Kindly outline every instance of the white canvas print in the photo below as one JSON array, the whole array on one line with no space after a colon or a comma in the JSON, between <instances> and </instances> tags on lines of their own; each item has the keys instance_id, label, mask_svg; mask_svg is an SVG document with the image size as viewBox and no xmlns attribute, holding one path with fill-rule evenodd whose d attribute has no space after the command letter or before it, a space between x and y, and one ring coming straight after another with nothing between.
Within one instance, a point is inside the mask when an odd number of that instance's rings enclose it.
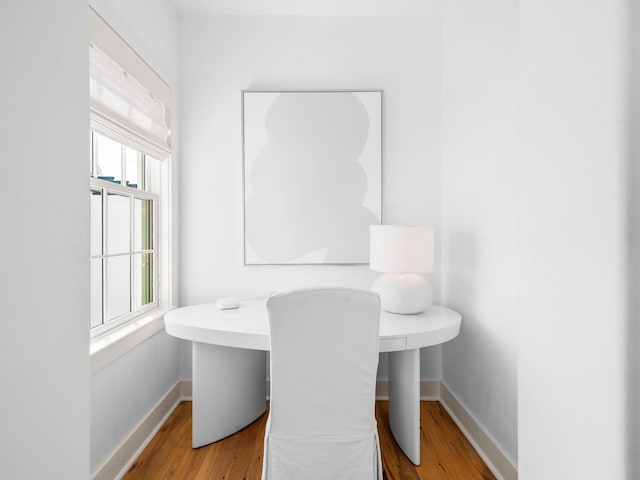
<instances>
[{"instance_id":1,"label":"white canvas print","mask_svg":"<svg viewBox=\"0 0 640 480\"><path fill-rule=\"evenodd\" d=\"M244 210L245 264L355 264L368 263L369 225L381 223L381 194L382 90L370 91L287 91L281 92L243 91Z\"/></svg>"}]
</instances>

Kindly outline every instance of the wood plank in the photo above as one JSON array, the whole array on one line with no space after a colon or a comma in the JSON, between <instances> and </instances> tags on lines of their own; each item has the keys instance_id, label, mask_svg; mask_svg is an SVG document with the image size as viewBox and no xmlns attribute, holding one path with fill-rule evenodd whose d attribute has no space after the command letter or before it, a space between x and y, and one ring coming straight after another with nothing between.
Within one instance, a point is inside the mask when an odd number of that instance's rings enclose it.
<instances>
[{"instance_id":1,"label":"wood plank","mask_svg":"<svg viewBox=\"0 0 640 480\"><path fill-rule=\"evenodd\" d=\"M264 431L267 413L241 431L216 443L196 449L191 449L191 402L182 402L138 458L123 478L127 480L261 480ZM414 466L398 447L390 431L388 420L388 401L379 401L375 404L382 455L383 468L386 480L496 480L493 475L443 408L438 402L420 402L421 430L421 465Z\"/></svg>"}]
</instances>

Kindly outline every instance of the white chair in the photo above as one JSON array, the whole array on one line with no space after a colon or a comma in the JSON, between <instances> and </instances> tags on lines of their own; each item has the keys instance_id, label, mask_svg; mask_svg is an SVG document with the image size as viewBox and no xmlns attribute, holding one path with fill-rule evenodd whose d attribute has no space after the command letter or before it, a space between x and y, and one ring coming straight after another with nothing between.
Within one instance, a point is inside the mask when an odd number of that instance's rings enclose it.
<instances>
[{"instance_id":1,"label":"white chair","mask_svg":"<svg viewBox=\"0 0 640 480\"><path fill-rule=\"evenodd\" d=\"M269 315L271 346L270 411L264 439L263 480L379 480L383 478L379 442L375 417L375 389L378 358L380 299L376 293L344 288L318 288L270 295L267 305Z\"/></svg>"}]
</instances>

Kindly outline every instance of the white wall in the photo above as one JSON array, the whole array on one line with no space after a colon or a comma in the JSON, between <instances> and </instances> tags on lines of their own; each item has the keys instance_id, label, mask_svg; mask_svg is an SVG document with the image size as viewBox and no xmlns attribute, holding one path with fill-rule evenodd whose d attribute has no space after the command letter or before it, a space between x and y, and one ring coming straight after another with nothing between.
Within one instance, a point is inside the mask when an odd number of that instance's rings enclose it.
<instances>
[{"instance_id":1,"label":"white wall","mask_svg":"<svg viewBox=\"0 0 640 480\"><path fill-rule=\"evenodd\" d=\"M516 140L517 118L517 2L513 0L494 0L479 2L472 0L453 0L446 3L443 13L443 162L442 188L443 303L461 313L463 320L460 336L443 346L443 383L475 418L514 464L517 456L517 232L517 163Z\"/></svg>"},{"instance_id":2,"label":"white wall","mask_svg":"<svg viewBox=\"0 0 640 480\"><path fill-rule=\"evenodd\" d=\"M627 363L629 368L627 406L626 410L629 423L629 431L627 437L627 452L629 468L628 478L640 478L640 456L636 454L640 449L640 348L640 324L637 320L640 315L640 245L640 137L637 133L640 129L640 2L631 2L629 18L630 36L631 72L628 91L630 110L628 131L630 139L630 156L628 160L629 169L627 189L629 208L627 215L628 240L629 244L627 299L629 307L627 314L628 329L627 342Z\"/></svg>"},{"instance_id":3,"label":"white wall","mask_svg":"<svg viewBox=\"0 0 640 480\"><path fill-rule=\"evenodd\" d=\"M221 16L217 17L182 17L180 27L180 126L182 134L180 200L180 305L211 302L220 296L265 296L272 291L312 285L339 285L368 288L376 275L365 266L343 267L332 266L246 267L242 265L242 218L241 89L384 89L384 161L383 212L385 223L402 223L440 226L440 24L438 19L425 17L361 17ZM423 350L423 378L439 378L439 350ZM189 351L183 347L179 375L190 377ZM439 280L437 272L432 278L438 288Z\"/></svg>"},{"instance_id":4,"label":"white wall","mask_svg":"<svg viewBox=\"0 0 640 480\"><path fill-rule=\"evenodd\" d=\"M521 46L520 166L520 199L519 268L520 272L518 417L519 423L519 473L521 479L627 479L625 469L626 396L625 361L625 239L627 138L627 2L623 0L596 0L586 3L578 0L521 0L519 17Z\"/></svg>"},{"instance_id":5,"label":"white wall","mask_svg":"<svg viewBox=\"0 0 640 480\"><path fill-rule=\"evenodd\" d=\"M3 383L0 405L0 479L84 479L89 475L89 363L88 340L89 299L89 198L87 190L88 152L88 100L87 5L83 0L32 3L15 0L0 2L0 55L3 73L0 77L0 128L2 142L2 187L0 193L2 232L0 239L0 289L2 328L0 339L0 377Z\"/></svg>"},{"instance_id":6,"label":"white wall","mask_svg":"<svg viewBox=\"0 0 640 480\"><path fill-rule=\"evenodd\" d=\"M93 374L91 378L91 471L95 472L177 381L178 359L177 340L161 331L129 352ZM179 160L177 153L178 143L177 119L178 115L177 95L178 85L178 20L171 3L167 1L135 0L92 0L91 4L125 39L137 51L165 78L172 87L172 140L174 152L172 156L172 174L174 183L177 178L177 167ZM175 238L170 246L166 241L159 248L172 248L177 259ZM171 277L170 265L162 264L161 268ZM176 213L175 201L177 196L168 199Z\"/></svg>"},{"instance_id":7,"label":"white wall","mask_svg":"<svg viewBox=\"0 0 640 480\"><path fill-rule=\"evenodd\" d=\"M93 374L91 378L91 469L94 473L110 456L121 443L175 384L177 380L177 343L175 339L162 332L155 335L104 368Z\"/></svg>"},{"instance_id":8,"label":"white wall","mask_svg":"<svg viewBox=\"0 0 640 480\"><path fill-rule=\"evenodd\" d=\"M89 2L113 28L117 30L133 48L143 54L147 62L162 76L170 83L175 92L177 85L177 79L178 60L177 56L178 44L178 27L177 14L170 0L89 0ZM172 109L177 106L175 100Z\"/></svg>"},{"instance_id":9,"label":"white wall","mask_svg":"<svg viewBox=\"0 0 640 480\"><path fill-rule=\"evenodd\" d=\"M569 0L557 2L495 0L478 7L472 1L448 2L444 19L443 190L443 273L444 302L461 311L465 319L460 337L443 348L443 381L514 460L517 446L519 478L526 480L580 478L635 478L627 467L637 455L627 424L638 412L627 392L634 379L626 373L638 356L626 353L625 347L636 349L637 327L627 343L625 219L627 214L627 95L628 55L626 2L598 0L588 3ZM517 360L517 423L514 386Z\"/></svg>"}]
</instances>

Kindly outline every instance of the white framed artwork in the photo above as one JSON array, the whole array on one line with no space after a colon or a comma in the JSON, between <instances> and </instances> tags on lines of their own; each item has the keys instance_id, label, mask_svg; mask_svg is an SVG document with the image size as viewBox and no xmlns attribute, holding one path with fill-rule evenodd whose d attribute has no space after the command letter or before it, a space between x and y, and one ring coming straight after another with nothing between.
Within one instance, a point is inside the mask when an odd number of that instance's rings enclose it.
<instances>
[{"instance_id":1,"label":"white framed artwork","mask_svg":"<svg viewBox=\"0 0 640 480\"><path fill-rule=\"evenodd\" d=\"M244 90L242 94L244 225L244 265L331 264L367 264L369 255L369 226L382 223L382 90L298 91L268 91Z\"/></svg>"}]
</instances>

